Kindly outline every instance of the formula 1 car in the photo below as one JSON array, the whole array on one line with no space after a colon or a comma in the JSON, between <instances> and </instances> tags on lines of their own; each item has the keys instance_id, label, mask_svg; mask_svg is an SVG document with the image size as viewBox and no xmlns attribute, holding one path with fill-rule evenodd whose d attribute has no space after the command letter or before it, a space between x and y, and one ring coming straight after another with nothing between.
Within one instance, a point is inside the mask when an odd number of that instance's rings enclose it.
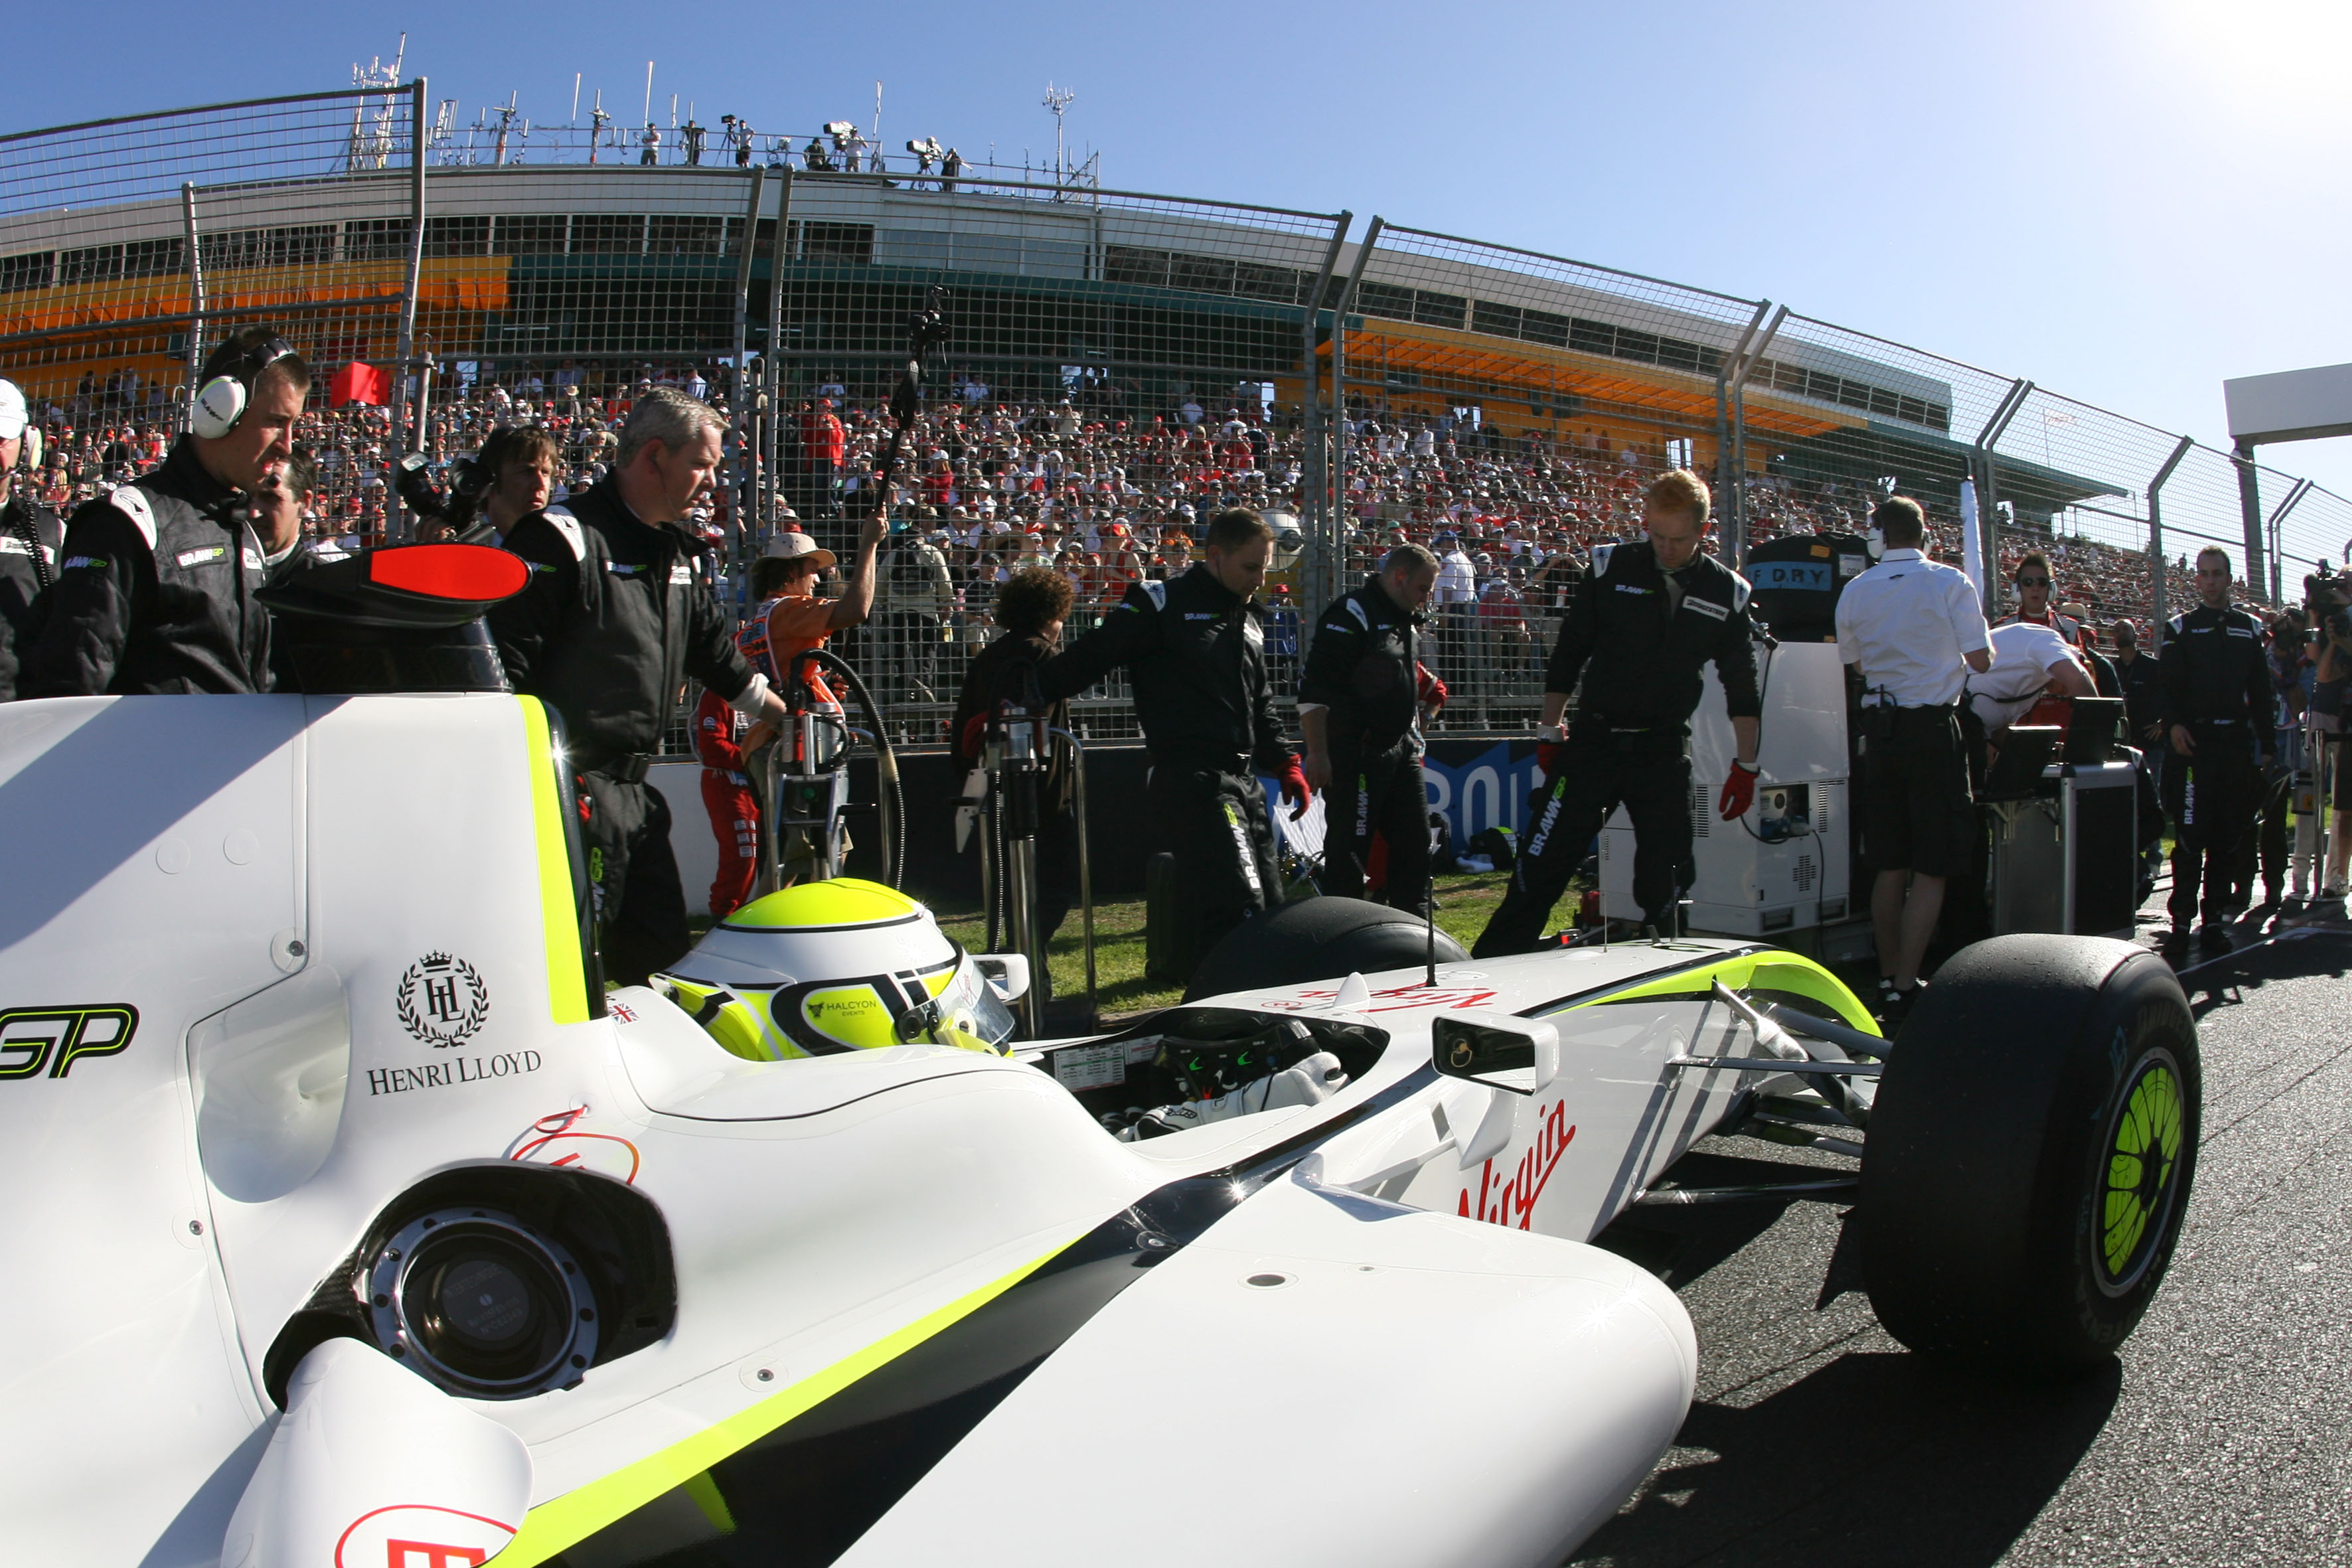
<instances>
[{"instance_id":1,"label":"formula 1 car","mask_svg":"<svg viewBox=\"0 0 2352 1568\"><path fill-rule=\"evenodd\" d=\"M792 889L734 915L658 985L608 992L600 976L572 781L548 714L533 699L455 689L436 694L52 700L0 707L0 794L13 820L0 923L0 1246L13 1285L0 1300L0 1561L243 1567L791 1563L1554 1563L1611 1514L1672 1439L1691 1398L1697 1346L1675 1296L1591 1238L1633 1205L1722 1197L1675 1185L1675 1163L1702 1135L1741 1130L1861 1156L1859 1211L1880 1316L1916 1349L1997 1366L2076 1364L2113 1352L2161 1279L2190 1189L2200 1097L2194 1027L2170 971L2136 948L2085 939L2007 939L1961 955L1890 1046L1843 985L1807 960L1751 943L1649 942L1259 986L1185 1005L1095 1039L1021 1044L1004 1037L1023 967L957 951L919 903L872 883ZM1259 922L1260 953L1281 952L1308 916L1286 910Z\"/></svg>"}]
</instances>

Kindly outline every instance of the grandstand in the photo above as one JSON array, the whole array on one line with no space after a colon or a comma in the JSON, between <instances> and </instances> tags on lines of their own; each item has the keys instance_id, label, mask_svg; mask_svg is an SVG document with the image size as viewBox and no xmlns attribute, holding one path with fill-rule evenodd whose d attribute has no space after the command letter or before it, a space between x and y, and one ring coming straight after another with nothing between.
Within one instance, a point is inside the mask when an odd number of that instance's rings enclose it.
<instances>
[{"instance_id":1,"label":"grandstand","mask_svg":"<svg viewBox=\"0 0 2352 1568\"><path fill-rule=\"evenodd\" d=\"M1032 172L789 159L778 138L697 162L675 135L646 164L632 144L543 132L483 154L427 112L421 81L143 116L0 137L0 370L24 385L49 437L35 487L65 506L160 457L205 342L251 319L277 321L322 371L310 437L325 458L319 530L363 541L402 533L383 478L402 450L460 457L501 419L539 419L558 430L575 485L593 480L633 391L655 381L701 388L734 418L729 480L710 523L731 552L750 551L792 503L821 531L837 508L867 505L908 313L942 287L950 333L899 499L941 547L946 591L901 589L892 638L872 643L908 739L930 739L961 653L982 639L992 584L1028 559L1068 569L1097 612L1134 576L1181 569L1208 510L1235 500L1297 514L1307 542L1281 612L1295 619L1396 539L1454 536L1475 580L1471 597L1440 607L1434 662L1457 692L1456 726L1517 726L1534 708L1550 617L1584 549L1636 528L1641 476L1671 462L1712 475L1731 553L1786 530L1855 529L1889 485L1925 500L1956 557L1967 480L1997 560L2050 548L2067 593L2106 615L2147 616L2187 593L2176 562L2210 541L2252 564L2252 597L2333 553L2352 531L2352 504L2313 490L2268 541L2266 513L2248 522L2231 457L2012 378L1737 296L1353 216L1135 194ZM803 410L828 396L849 429L844 470L815 476L801 443ZM326 406L349 365L384 370L390 398ZM2294 481L2258 470L2255 504L2275 510ZM1090 712L1097 733L1125 732L1116 693Z\"/></svg>"}]
</instances>

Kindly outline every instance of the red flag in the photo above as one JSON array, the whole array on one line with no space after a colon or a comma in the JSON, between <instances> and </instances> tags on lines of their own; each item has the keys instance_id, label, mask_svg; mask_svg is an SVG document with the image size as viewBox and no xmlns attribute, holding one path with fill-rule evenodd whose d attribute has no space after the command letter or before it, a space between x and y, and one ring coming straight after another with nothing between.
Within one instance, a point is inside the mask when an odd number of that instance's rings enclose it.
<instances>
[{"instance_id":1,"label":"red flag","mask_svg":"<svg viewBox=\"0 0 2352 1568\"><path fill-rule=\"evenodd\" d=\"M329 387L331 407L358 405L381 406L386 404L389 386L389 371L360 362L352 362L334 374Z\"/></svg>"}]
</instances>

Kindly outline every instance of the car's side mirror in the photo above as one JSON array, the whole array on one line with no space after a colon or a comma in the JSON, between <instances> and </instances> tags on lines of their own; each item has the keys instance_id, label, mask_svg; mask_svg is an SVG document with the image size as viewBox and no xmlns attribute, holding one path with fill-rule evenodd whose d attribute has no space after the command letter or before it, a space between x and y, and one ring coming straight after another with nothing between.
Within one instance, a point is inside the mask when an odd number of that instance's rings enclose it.
<instances>
[{"instance_id":1,"label":"car's side mirror","mask_svg":"<svg viewBox=\"0 0 2352 1568\"><path fill-rule=\"evenodd\" d=\"M1486 1012L1454 1012L1439 1015L1432 1026L1432 1065L1438 1073L1525 1096L1540 1092L1557 1078L1560 1067L1559 1033L1551 1022Z\"/></svg>"},{"instance_id":2,"label":"car's side mirror","mask_svg":"<svg viewBox=\"0 0 2352 1568\"><path fill-rule=\"evenodd\" d=\"M974 954L973 961L982 976L989 981L1003 1001L1009 1003L1024 995L1030 987L1032 975L1027 956L1018 953Z\"/></svg>"}]
</instances>

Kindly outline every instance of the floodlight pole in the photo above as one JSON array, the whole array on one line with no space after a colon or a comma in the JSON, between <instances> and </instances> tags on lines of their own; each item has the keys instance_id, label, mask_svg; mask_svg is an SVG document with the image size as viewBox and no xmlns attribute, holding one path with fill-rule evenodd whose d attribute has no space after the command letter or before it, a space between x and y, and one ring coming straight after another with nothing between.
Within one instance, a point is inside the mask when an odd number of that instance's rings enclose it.
<instances>
[{"instance_id":1,"label":"floodlight pole","mask_svg":"<svg viewBox=\"0 0 2352 1568\"><path fill-rule=\"evenodd\" d=\"M2161 489L2194 445L2193 437L2183 436L2149 483L2147 492L2153 626L2150 629L2149 651L2158 651L2162 628L2168 621L2168 584L2163 546L2160 500Z\"/></svg>"}]
</instances>

